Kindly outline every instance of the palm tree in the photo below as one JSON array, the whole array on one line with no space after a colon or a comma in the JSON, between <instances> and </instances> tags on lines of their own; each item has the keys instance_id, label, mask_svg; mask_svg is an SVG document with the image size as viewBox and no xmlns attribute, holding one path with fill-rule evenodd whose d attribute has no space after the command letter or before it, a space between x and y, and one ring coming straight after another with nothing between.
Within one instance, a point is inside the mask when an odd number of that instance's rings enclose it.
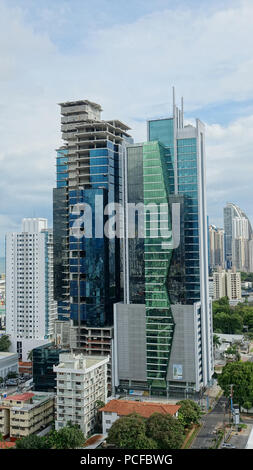
<instances>
[{"instance_id":1,"label":"palm tree","mask_svg":"<svg viewBox=\"0 0 253 470\"><path fill-rule=\"evenodd\" d=\"M215 334L213 334L213 342L214 350L221 345L221 342L219 336Z\"/></svg>"},{"instance_id":2,"label":"palm tree","mask_svg":"<svg viewBox=\"0 0 253 470\"><path fill-rule=\"evenodd\" d=\"M28 352L27 356L28 360L32 362L33 358L33 350L32 350Z\"/></svg>"}]
</instances>

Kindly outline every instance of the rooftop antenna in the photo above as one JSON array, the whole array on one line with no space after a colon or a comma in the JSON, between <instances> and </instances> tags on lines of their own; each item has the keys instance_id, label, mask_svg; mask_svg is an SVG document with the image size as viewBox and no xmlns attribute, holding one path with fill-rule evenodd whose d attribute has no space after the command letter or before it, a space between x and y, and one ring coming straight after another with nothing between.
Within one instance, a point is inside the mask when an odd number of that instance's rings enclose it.
<instances>
[{"instance_id":1,"label":"rooftop antenna","mask_svg":"<svg viewBox=\"0 0 253 470\"><path fill-rule=\"evenodd\" d=\"M181 125L183 129L184 126L184 100L182 96L181 98Z\"/></svg>"},{"instance_id":2,"label":"rooftop antenna","mask_svg":"<svg viewBox=\"0 0 253 470\"><path fill-rule=\"evenodd\" d=\"M172 87L173 93L173 118L175 118L176 114L175 109L176 105L175 104L175 88L174 86Z\"/></svg>"}]
</instances>

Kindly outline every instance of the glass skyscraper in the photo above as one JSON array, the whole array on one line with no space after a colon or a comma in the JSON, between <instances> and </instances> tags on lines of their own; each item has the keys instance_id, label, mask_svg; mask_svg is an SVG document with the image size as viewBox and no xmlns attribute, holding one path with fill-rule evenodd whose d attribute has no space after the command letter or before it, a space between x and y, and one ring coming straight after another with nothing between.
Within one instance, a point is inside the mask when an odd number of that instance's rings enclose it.
<instances>
[{"instance_id":1,"label":"glass skyscraper","mask_svg":"<svg viewBox=\"0 0 253 470\"><path fill-rule=\"evenodd\" d=\"M55 237L54 256L55 290L55 298L58 302L58 319L71 319L74 326L102 327L112 325L113 303L119 300L121 296L120 276L121 264L121 243L119 238L109 239L104 234L104 227L108 219L105 209L108 203L120 203L122 196L122 156L126 142L132 142L127 126L118 120L104 121L100 118L101 106L86 100L71 102L61 103L62 136L65 143L57 152L57 187L54 191L54 233ZM91 214L91 234L87 234L86 217ZM77 237L72 229L78 222L81 235Z\"/></svg>"},{"instance_id":2,"label":"glass skyscraper","mask_svg":"<svg viewBox=\"0 0 253 470\"><path fill-rule=\"evenodd\" d=\"M183 109L179 110L173 99L173 116L162 119L155 119L148 121L148 143L128 145L124 170L125 202L144 202L145 213L142 217L145 228L145 238L128 238L129 224L129 214L126 218L125 261L125 304L128 304L132 315L134 304L144 304L146 321L146 354L141 358L146 360L146 385L135 380L135 386L131 378L131 370L127 374L130 388L148 388L159 393L181 390L196 392L211 382L213 370L212 329L212 315L208 289L208 244L205 185L205 136L204 125L196 119L196 126L184 125ZM169 206L167 221L159 214L151 216L150 211L146 212L147 204L156 205L161 203ZM125 327L122 315L123 307L119 303L115 308L115 319L117 331ZM118 363L124 362L123 351L119 343L116 347L119 357ZM120 367L116 373L119 386L121 377ZM127 380L123 380L124 387L127 388ZM138 306L138 315L143 315ZM160 234L156 232L158 222ZM127 203L124 211L128 213ZM166 233L161 237L163 229Z\"/></svg>"}]
</instances>

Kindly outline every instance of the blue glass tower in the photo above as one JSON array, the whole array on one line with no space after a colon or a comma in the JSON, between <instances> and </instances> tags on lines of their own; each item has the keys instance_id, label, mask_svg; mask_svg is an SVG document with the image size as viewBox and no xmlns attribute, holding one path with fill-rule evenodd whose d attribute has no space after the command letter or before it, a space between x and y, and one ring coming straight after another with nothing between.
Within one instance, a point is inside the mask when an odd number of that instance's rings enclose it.
<instances>
[{"instance_id":1,"label":"blue glass tower","mask_svg":"<svg viewBox=\"0 0 253 470\"><path fill-rule=\"evenodd\" d=\"M208 241L206 209L205 180L205 133L204 126L197 118L196 126L184 125L183 106L183 99L181 111L175 104L175 95L173 89L173 116L165 119L157 119L148 121L148 141L158 140L165 148L165 158L169 173L169 188L172 195L171 201L180 203L181 217L180 245L173 252L168 275L168 293L171 303L185 305L200 305L200 312L199 325L201 341L200 349L201 355L201 365L199 369L199 381L205 384L210 382L213 371L212 336L212 319L208 287Z\"/></svg>"},{"instance_id":2,"label":"blue glass tower","mask_svg":"<svg viewBox=\"0 0 253 470\"><path fill-rule=\"evenodd\" d=\"M100 116L101 106L86 100L73 102L61 103L62 125L62 135L65 145L57 151L57 187L54 192L55 274L55 297L58 302L58 318L63 319L72 319L74 326L100 327L112 325L113 303L120 300L121 296L120 276L121 266L121 243L119 238L108 239L104 234L104 227L108 219L105 209L108 203L120 203L122 196L122 180L121 175L122 155L127 141L131 141L127 126L118 120L102 121ZM88 237L85 226L85 205L89 206L92 219L92 232ZM79 222L80 230L85 236L76 236L72 228Z\"/></svg>"}]
</instances>

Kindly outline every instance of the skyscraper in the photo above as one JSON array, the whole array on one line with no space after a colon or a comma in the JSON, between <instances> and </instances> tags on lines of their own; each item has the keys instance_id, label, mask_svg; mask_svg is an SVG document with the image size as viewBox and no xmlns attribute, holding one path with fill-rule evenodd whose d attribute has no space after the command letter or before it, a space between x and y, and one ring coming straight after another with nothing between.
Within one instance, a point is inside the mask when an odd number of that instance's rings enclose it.
<instances>
[{"instance_id":1,"label":"skyscraper","mask_svg":"<svg viewBox=\"0 0 253 470\"><path fill-rule=\"evenodd\" d=\"M179 110L174 100L172 117L148 121L148 143L128 145L125 167L125 183L126 202L135 197L137 202L142 201L146 210L148 204L159 208L150 215L150 210L144 215L145 235L144 240L126 238L125 261L126 268L125 288L127 292L124 304L116 304L115 309L115 349L117 358L115 368L115 387L150 389L154 393L196 392L210 383L213 374L212 323L211 304L208 291L208 260L205 183L205 145L203 124L197 119L195 126L183 124L183 109ZM131 334L133 322L140 336L143 328L143 314L147 318L145 323L146 351L139 355L141 365L138 367L136 358L134 366L134 374L130 374L135 345ZM163 217L163 208L167 204L169 208L167 219ZM127 320L127 307L132 321ZM129 229L128 215L125 228ZM137 303L143 303L143 310L140 305L136 309ZM128 340L132 346L125 347ZM136 187L134 194L130 188ZM160 227L157 234L157 221ZM145 366L146 375L142 373Z\"/></svg>"},{"instance_id":2,"label":"skyscraper","mask_svg":"<svg viewBox=\"0 0 253 470\"><path fill-rule=\"evenodd\" d=\"M233 203L228 203L224 209L224 219L225 241L225 257L228 269L233 265L237 270L249 272L251 263L250 257L251 255L250 245L250 241L253 237L253 233L251 224L246 214L240 208L240 207Z\"/></svg>"},{"instance_id":3,"label":"skyscraper","mask_svg":"<svg viewBox=\"0 0 253 470\"><path fill-rule=\"evenodd\" d=\"M57 151L57 187L54 191L54 254L55 282L55 298L58 302L58 319L70 319L77 330L76 345L80 348L86 348L86 330L82 332L81 328L113 326L113 303L121 299L121 252L120 239L105 237L104 228L109 217L105 210L108 204L119 203L122 198L122 157L126 142L133 141L128 133L129 127L117 119L105 121L101 120L101 105L86 100L61 103L62 136L65 145ZM85 236L76 236L72 229L77 223ZM90 229L86 225L89 215L92 221Z\"/></svg>"},{"instance_id":4,"label":"skyscraper","mask_svg":"<svg viewBox=\"0 0 253 470\"><path fill-rule=\"evenodd\" d=\"M224 230L213 225L209 225L209 266L211 270L219 266L223 268L224 268L225 263L224 252Z\"/></svg>"},{"instance_id":5,"label":"skyscraper","mask_svg":"<svg viewBox=\"0 0 253 470\"><path fill-rule=\"evenodd\" d=\"M54 321L57 316L57 307L56 303L53 299L53 237L52 230L47 228L47 219L31 218L22 220L22 232L18 233L7 233L6 239L6 332L10 337L12 343L11 350L18 352L19 357L26 362L29 351L38 346L47 343L52 339L54 331Z\"/></svg>"}]
</instances>

